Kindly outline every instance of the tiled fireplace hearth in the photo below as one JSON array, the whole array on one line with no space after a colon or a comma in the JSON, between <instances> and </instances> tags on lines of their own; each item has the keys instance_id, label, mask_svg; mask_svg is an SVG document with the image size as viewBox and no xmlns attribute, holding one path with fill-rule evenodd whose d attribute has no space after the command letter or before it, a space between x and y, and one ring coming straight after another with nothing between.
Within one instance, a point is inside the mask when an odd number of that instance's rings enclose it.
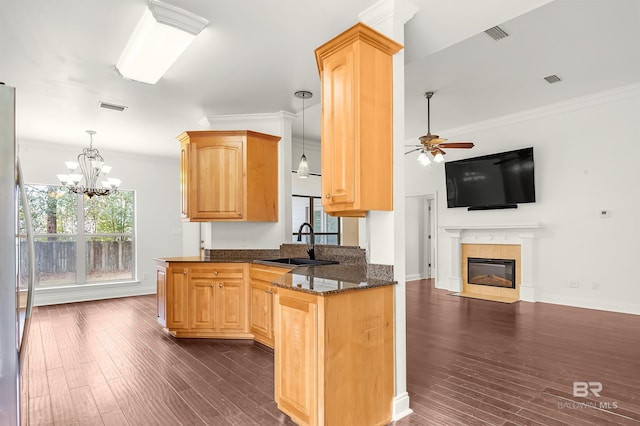
<instances>
[{"instance_id":1,"label":"tiled fireplace hearth","mask_svg":"<svg viewBox=\"0 0 640 426\"><path fill-rule=\"evenodd\" d=\"M450 246L450 268L448 278L448 290L458 293L467 292L494 294L507 299L536 302L536 284L534 280L535 257L534 246L537 231L543 227L539 223L530 224L494 225L461 225L441 226L449 238ZM516 288L502 288L498 286L468 285L467 280L468 257L475 258L500 259L515 260L515 272Z\"/></svg>"}]
</instances>

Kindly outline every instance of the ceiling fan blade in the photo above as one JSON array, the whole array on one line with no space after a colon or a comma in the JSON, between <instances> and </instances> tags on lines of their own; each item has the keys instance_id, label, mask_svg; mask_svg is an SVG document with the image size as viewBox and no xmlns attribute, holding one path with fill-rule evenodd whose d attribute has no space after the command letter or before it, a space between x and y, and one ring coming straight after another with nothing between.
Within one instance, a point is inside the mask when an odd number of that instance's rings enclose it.
<instances>
[{"instance_id":1,"label":"ceiling fan blade","mask_svg":"<svg viewBox=\"0 0 640 426\"><path fill-rule=\"evenodd\" d=\"M407 147L421 147L424 145L420 144L407 144L403 146Z\"/></svg>"},{"instance_id":2,"label":"ceiling fan blade","mask_svg":"<svg viewBox=\"0 0 640 426\"><path fill-rule=\"evenodd\" d=\"M438 144L439 147L448 148L464 148L468 149L474 147L474 143L468 142L446 142Z\"/></svg>"},{"instance_id":3,"label":"ceiling fan blade","mask_svg":"<svg viewBox=\"0 0 640 426\"><path fill-rule=\"evenodd\" d=\"M439 145L448 140L445 138L444 138L437 137L433 139L429 142L433 145Z\"/></svg>"},{"instance_id":4,"label":"ceiling fan blade","mask_svg":"<svg viewBox=\"0 0 640 426\"><path fill-rule=\"evenodd\" d=\"M440 154L444 155L447 153L438 147L440 146L436 146L431 150L431 154L435 156L438 153L442 153Z\"/></svg>"},{"instance_id":5,"label":"ceiling fan blade","mask_svg":"<svg viewBox=\"0 0 640 426\"><path fill-rule=\"evenodd\" d=\"M405 155L418 151L423 149L421 146L420 148L416 148L407 152L405 152Z\"/></svg>"}]
</instances>

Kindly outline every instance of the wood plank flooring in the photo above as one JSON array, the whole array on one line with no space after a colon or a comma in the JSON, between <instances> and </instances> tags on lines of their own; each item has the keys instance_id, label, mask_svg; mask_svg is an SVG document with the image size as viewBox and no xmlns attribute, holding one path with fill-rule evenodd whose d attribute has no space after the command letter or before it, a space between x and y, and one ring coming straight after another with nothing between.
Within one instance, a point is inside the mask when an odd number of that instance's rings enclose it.
<instances>
[{"instance_id":1,"label":"wood plank flooring","mask_svg":"<svg viewBox=\"0 0 640 426\"><path fill-rule=\"evenodd\" d=\"M461 298L433 288L432 282L426 280L407 283L408 389L414 414L394 423L400 425L537 425L640 424L640 317L545 304L517 303L509 304ZM267 425L292 424L291 420L277 409L273 399L273 351L255 342L174 339L163 332L155 320L155 296L137 297L41 307L34 313L29 345L30 425ZM573 381L602 382L601 397L573 398ZM593 409L601 403L609 403L609 409Z\"/></svg>"}]
</instances>

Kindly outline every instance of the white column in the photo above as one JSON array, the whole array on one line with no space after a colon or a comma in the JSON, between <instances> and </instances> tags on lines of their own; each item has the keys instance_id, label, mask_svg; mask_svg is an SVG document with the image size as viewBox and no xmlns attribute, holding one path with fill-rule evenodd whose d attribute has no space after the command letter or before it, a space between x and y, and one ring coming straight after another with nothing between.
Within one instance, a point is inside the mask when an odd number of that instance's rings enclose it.
<instances>
[{"instance_id":1,"label":"white column","mask_svg":"<svg viewBox=\"0 0 640 426\"><path fill-rule=\"evenodd\" d=\"M366 218L367 239L367 249L370 263L393 264L395 279L399 282L395 287L395 322L395 388L392 419L397 420L411 413L406 383L406 298L405 275L405 205L404 154L404 50L393 56L393 131L394 153L394 181L393 185L394 197L394 210L390 212L380 211L369 212ZM360 14L359 20L402 44L404 40L404 25L417 12L417 8L407 0L382 0Z\"/></svg>"},{"instance_id":2,"label":"white column","mask_svg":"<svg viewBox=\"0 0 640 426\"><path fill-rule=\"evenodd\" d=\"M448 282L448 287L450 291L458 292L462 291L461 262L461 231L447 231L450 238L450 268Z\"/></svg>"},{"instance_id":3,"label":"white column","mask_svg":"<svg viewBox=\"0 0 640 426\"><path fill-rule=\"evenodd\" d=\"M520 234L521 244L521 273L520 296L521 301L535 302L536 298L534 280L533 274L534 256L533 244L534 244L535 235L531 233Z\"/></svg>"}]
</instances>

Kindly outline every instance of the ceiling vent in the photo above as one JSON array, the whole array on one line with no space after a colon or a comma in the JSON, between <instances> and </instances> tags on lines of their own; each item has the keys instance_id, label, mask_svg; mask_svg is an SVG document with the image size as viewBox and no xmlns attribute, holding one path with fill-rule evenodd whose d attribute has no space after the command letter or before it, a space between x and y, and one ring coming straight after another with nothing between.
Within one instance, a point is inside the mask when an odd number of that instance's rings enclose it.
<instances>
[{"instance_id":1,"label":"ceiling vent","mask_svg":"<svg viewBox=\"0 0 640 426\"><path fill-rule=\"evenodd\" d=\"M509 36L509 34L501 28L499 26L495 26L483 32L492 38L492 39L496 41L500 40Z\"/></svg>"},{"instance_id":2,"label":"ceiling vent","mask_svg":"<svg viewBox=\"0 0 640 426\"><path fill-rule=\"evenodd\" d=\"M104 102L100 101L99 104L100 107L103 108L117 111L122 112L128 108L125 106L118 105Z\"/></svg>"},{"instance_id":3,"label":"ceiling vent","mask_svg":"<svg viewBox=\"0 0 640 426\"><path fill-rule=\"evenodd\" d=\"M555 75L550 75L546 77L544 77L544 81L545 80L550 84L556 83L562 81L560 77L554 74Z\"/></svg>"}]
</instances>

